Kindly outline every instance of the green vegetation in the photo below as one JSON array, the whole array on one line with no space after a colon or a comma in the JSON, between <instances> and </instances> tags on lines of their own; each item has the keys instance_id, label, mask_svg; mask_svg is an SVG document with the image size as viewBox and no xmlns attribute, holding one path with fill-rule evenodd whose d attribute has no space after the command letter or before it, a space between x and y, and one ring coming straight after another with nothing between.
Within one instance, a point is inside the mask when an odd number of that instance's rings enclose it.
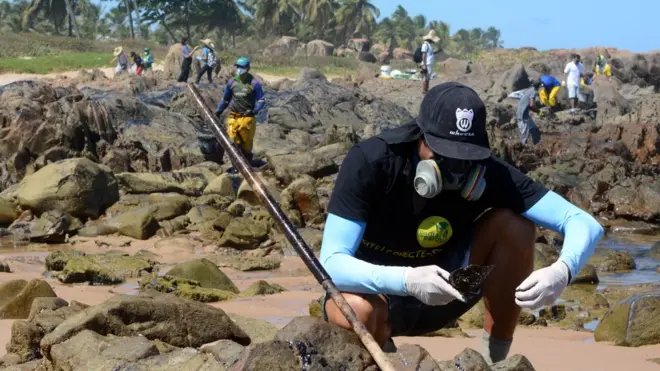
<instances>
[{"instance_id":1,"label":"green vegetation","mask_svg":"<svg viewBox=\"0 0 660 371\"><path fill-rule=\"evenodd\" d=\"M8 58L0 59L0 73L14 72L38 74L45 74L53 72L60 72L86 68L109 67L113 65L109 61L108 54L83 52L81 53L69 53L57 55L36 57L18 58Z\"/></svg>"},{"instance_id":2,"label":"green vegetation","mask_svg":"<svg viewBox=\"0 0 660 371\"><path fill-rule=\"evenodd\" d=\"M353 48L351 38L367 38L373 45L381 43L390 54L398 47L412 51L421 45L423 35L433 29L440 38L439 45L448 55L476 59L482 51L502 48L501 32L493 27L488 28L460 29L452 33L448 24L438 20L430 20L422 15L411 16L401 5L391 15L377 22L382 12L369 0L220 0L211 2L203 0L0 0L0 35L3 39L3 47L0 51L0 71L44 73L83 68L111 66L112 50L119 44L127 51L141 51L144 46L150 46L157 60L163 60L170 44L186 36L194 46L203 38L211 38L226 57L223 61L229 62L229 56L248 55L255 61L255 67L266 73L294 75L304 66L315 67L330 75L338 75L357 70L353 58L325 58L314 60L293 58L263 59L259 57L265 47L281 36L293 36L304 42L319 39L328 41L339 47Z\"/></svg>"}]
</instances>

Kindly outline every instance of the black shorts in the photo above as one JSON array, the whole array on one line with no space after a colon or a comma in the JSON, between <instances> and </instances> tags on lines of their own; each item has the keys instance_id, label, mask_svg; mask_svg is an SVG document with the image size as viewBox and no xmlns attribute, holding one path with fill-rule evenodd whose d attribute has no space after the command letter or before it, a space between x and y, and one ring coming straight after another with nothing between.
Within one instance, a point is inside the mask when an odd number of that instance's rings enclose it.
<instances>
[{"instance_id":1,"label":"black shorts","mask_svg":"<svg viewBox=\"0 0 660 371\"><path fill-rule=\"evenodd\" d=\"M452 323L469 310L482 298L481 293L470 297L466 304L457 300L443 306L427 306L414 297L410 296L382 295L387 298L389 309L388 321L392 331L391 336L420 336L440 329ZM450 272L467 265L469 261L469 251L472 246L472 232L464 243L459 244L441 258L437 265ZM326 293L321 300L322 315L324 320L328 320L325 310L325 304L329 298Z\"/></svg>"}]
</instances>

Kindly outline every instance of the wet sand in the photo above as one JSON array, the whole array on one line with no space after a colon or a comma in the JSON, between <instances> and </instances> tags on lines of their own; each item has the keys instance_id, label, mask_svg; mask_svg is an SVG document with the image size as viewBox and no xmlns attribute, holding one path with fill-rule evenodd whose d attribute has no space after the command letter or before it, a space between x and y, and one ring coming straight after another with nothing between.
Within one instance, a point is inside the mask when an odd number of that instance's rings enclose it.
<instances>
[{"instance_id":1,"label":"wet sand","mask_svg":"<svg viewBox=\"0 0 660 371\"><path fill-rule=\"evenodd\" d=\"M621 370L626 369L640 371L660 370L660 366L646 360L660 356L660 345L635 348L618 347L594 342L592 333L561 330L553 328L532 329L519 328L510 354L522 353L529 358L537 370ZM285 257L281 267L276 271L242 272L226 268L222 269L242 291L257 280L262 279L285 286L290 291L274 295L239 299L211 304L228 312L266 320L281 328L296 316L307 315L308 303L322 295L322 290L298 257ZM146 241L131 241L131 247L118 247L120 243L130 240L124 237L107 237L103 238L110 246L100 247L93 241L101 239L73 238L77 241L73 248L91 253L112 250L122 250L132 254L143 249L159 254L161 263L169 264L201 257L212 250L212 246L206 246L193 236L181 236L164 239L156 238ZM66 300L75 300L91 305L99 304L117 293L137 294L137 286L134 281L114 286L64 285L55 279L45 278L59 296ZM406 343L420 344L428 350L434 358L441 360L450 359L466 347L480 350L480 330L467 330L473 338L444 338L402 337L394 339L397 344ZM0 273L0 283L15 279L26 279L43 278L44 262L47 250L25 252L10 250L0 251L0 258L7 260L14 273ZM6 352L3 345L9 341L12 320L0 320L0 356Z\"/></svg>"}]
</instances>

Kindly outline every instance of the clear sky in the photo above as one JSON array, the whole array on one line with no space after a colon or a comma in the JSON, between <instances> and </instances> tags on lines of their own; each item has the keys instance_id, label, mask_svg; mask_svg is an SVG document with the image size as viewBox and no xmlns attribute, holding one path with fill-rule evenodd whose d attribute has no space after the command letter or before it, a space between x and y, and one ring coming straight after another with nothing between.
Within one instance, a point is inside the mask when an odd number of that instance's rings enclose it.
<instances>
[{"instance_id":1,"label":"clear sky","mask_svg":"<svg viewBox=\"0 0 660 371\"><path fill-rule=\"evenodd\" d=\"M660 0L550 0L546 1L514 0L371 0L381 11L381 17L390 15L398 4L402 4L412 16L423 13L429 20L441 20L451 25L451 33L461 28L487 27L492 25L501 30L504 47L515 48L523 46L533 46L541 50L557 48L581 48L595 46L615 47L640 52L660 49Z\"/></svg>"}]
</instances>

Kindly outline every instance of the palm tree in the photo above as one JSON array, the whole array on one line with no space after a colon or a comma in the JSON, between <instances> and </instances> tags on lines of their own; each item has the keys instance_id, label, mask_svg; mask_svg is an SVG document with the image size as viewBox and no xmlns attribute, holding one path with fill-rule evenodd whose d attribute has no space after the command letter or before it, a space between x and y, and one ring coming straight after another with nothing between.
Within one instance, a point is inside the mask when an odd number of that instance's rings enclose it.
<instances>
[{"instance_id":1,"label":"palm tree","mask_svg":"<svg viewBox=\"0 0 660 371\"><path fill-rule=\"evenodd\" d=\"M302 0L300 5L301 15L303 16L304 20L313 26L318 38L324 38L326 32L328 28L327 26L334 18L338 3L332 0Z\"/></svg>"},{"instance_id":2,"label":"palm tree","mask_svg":"<svg viewBox=\"0 0 660 371\"><path fill-rule=\"evenodd\" d=\"M380 10L368 0L347 0L342 2L342 4L338 12L338 19L340 23L344 25L348 38L356 36L364 37L368 37L374 29L376 25L376 20L380 15Z\"/></svg>"},{"instance_id":3,"label":"palm tree","mask_svg":"<svg viewBox=\"0 0 660 371\"><path fill-rule=\"evenodd\" d=\"M300 18L292 0L245 0L246 7L254 9L254 19L260 24L262 32L267 33L277 30L280 36L282 36L294 27L296 20Z\"/></svg>"},{"instance_id":4,"label":"palm tree","mask_svg":"<svg viewBox=\"0 0 660 371\"><path fill-rule=\"evenodd\" d=\"M395 48L399 47L401 40L399 32L399 28L396 23L389 18L386 17L379 23L376 31L374 37L388 46L388 52L391 54Z\"/></svg>"},{"instance_id":5,"label":"palm tree","mask_svg":"<svg viewBox=\"0 0 660 371\"><path fill-rule=\"evenodd\" d=\"M70 5L70 0L32 0L27 8L24 10L22 22L22 30L27 31L33 29L37 18L40 12L45 15L52 22L56 34L60 34L60 31L63 26L66 19L73 11L73 9Z\"/></svg>"},{"instance_id":6,"label":"palm tree","mask_svg":"<svg viewBox=\"0 0 660 371\"><path fill-rule=\"evenodd\" d=\"M418 15L413 18L413 22L415 26L418 30L419 31L426 29L427 21L426 17L425 16L420 14L421 15Z\"/></svg>"},{"instance_id":7,"label":"palm tree","mask_svg":"<svg viewBox=\"0 0 660 371\"><path fill-rule=\"evenodd\" d=\"M486 38L488 45L489 48L502 48L503 46L503 41L499 38L501 38L501 31L496 28L492 26L490 27L489 27L485 33L484 37Z\"/></svg>"}]
</instances>

